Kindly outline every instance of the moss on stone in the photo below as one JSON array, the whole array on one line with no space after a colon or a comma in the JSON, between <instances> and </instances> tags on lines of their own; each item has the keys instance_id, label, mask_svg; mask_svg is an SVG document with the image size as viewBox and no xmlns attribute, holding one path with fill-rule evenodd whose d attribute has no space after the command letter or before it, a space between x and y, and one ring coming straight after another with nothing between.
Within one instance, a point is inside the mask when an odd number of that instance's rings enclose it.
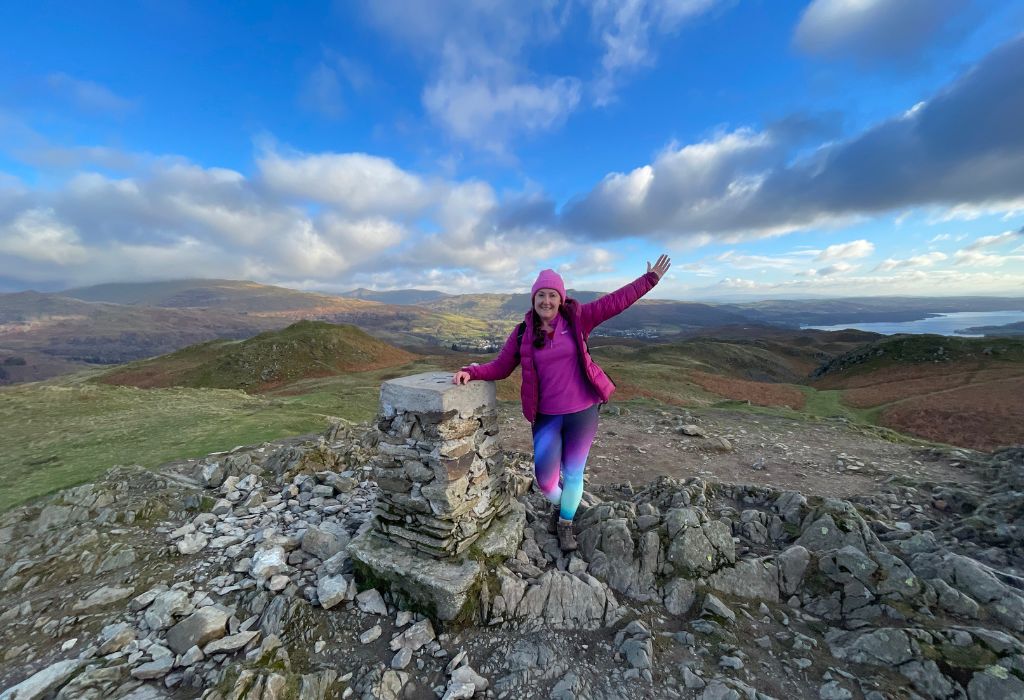
<instances>
[{"instance_id":1,"label":"moss on stone","mask_svg":"<svg viewBox=\"0 0 1024 700\"><path fill-rule=\"evenodd\" d=\"M948 643L940 646L937 651L945 662L953 666L979 670L995 664L999 657L993 652L977 643L966 646L956 646Z\"/></svg>"}]
</instances>

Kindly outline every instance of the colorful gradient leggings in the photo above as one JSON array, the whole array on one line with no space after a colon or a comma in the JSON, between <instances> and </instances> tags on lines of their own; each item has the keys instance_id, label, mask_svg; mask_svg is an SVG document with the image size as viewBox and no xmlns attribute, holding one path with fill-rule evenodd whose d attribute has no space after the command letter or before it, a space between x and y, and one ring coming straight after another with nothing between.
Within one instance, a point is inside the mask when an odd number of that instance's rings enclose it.
<instances>
[{"instance_id":1,"label":"colorful gradient leggings","mask_svg":"<svg viewBox=\"0 0 1024 700\"><path fill-rule=\"evenodd\" d=\"M563 415L551 415L539 414L533 426L535 474L538 486L549 500L560 506L560 518L568 520L573 519L582 497L584 470L591 446L596 434L598 423L598 404L579 412ZM558 481L561 472L563 484L560 488Z\"/></svg>"}]
</instances>

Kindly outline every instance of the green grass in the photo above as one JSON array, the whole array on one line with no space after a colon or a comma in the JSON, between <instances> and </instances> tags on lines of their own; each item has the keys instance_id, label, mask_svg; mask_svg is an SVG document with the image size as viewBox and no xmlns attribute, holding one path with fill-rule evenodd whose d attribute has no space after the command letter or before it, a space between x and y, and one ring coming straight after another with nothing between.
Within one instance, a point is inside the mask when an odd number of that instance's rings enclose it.
<instances>
[{"instance_id":1,"label":"green grass","mask_svg":"<svg viewBox=\"0 0 1024 700\"><path fill-rule=\"evenodd\" d=\"M415 362L405 366L307 381L302 395L249 395L239 390L179 388L141 390L136 388L88 384L75 377L43 384L24 385L0 390L0 480L0 511L53 491L93 480L115 464L138 464L149 468L174 459L199 457L215 451L325 429L330 416L356 421L370 420L378 408L380 383L386 378L439 369L426 362Z\"/></svg>"},{"instance_id":2,"label":"green grass","mask_svg":"<svg viewBox=\"0 0 1024 700\"><path fill-rule=\"evenodd\" d=\"M857 423L874 424L878 411L870 409L862 409L851 407L842 402L841 397L843 392L839 390L817 390L811 387L802 386L798 387L805 395L805 404L800 412L817 417L842 417Z\"/></svg>"}]
</instances>

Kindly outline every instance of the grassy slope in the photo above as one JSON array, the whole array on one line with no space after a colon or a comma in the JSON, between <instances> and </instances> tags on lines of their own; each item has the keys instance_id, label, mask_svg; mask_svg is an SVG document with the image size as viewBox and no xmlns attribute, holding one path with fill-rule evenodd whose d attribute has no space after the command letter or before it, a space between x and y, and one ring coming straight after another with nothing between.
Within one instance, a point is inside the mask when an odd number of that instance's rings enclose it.
<instances>
[{"instance_id":1,"label":"grassy slope","mask_svg":"<svg viewBox=\"0 0 1024 700\"><path fill-rule=\"evenodd\" d=\"M882 425L930 440L982 449L991 449L1000 445L1024 442L1024 339L996 338L973 339L930 335L886 337L836 358L813 384L819 396L828 396L835 408L851 419Z\"/></svg>"},{"instance_id":2,"label":"grassy slope","mask_svg":"<svg viewBox=\"0 0 1024 700\"><path fill-rule=\"evenodd\" d=\"M200 388L230 388L258 391L312 377L364 371L408 363L415 358L412 354L386 344L353 326L313 321L300 321L281 330L263 333L243 341L214 341L188 347L168 355L119 367L99 379L103 383L151 388L177 386Z\"/></svg>"},{"instance_id":3,"label":"grassy slope","mask_svg":"<svg viewBox=\"0 0 1024 700\"><path fill-rule=\"evenodd\" d=\"M252 396L236 390L179 388L142 390L134 388L90 384L78 376L43 383L0 389L0 421L4 427L0 435L0 511L48 492L89 481L116 464L140 464L148 468L173 459L196 457L236 446L325 429L329 415L355 421L370 420L377 410L380 383L389 377L440 369L436 365L421 361L398 367L336 376L311 383L301 395Z\"/></svg>"}]
</instances>

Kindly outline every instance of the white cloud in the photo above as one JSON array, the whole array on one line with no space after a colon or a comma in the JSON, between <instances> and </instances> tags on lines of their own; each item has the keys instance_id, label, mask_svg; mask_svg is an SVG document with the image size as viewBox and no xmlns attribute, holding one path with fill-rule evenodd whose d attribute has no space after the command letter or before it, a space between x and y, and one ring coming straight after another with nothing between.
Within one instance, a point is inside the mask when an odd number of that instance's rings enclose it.
<instances>
[{"instance_id":1,"label":"white cloud","mask_svg":"<svg viewBox=\"0 0 1024 700\"><path fill-rule=\"evenodd\" d=\"M718 273L714 267L701 263L686 263L678 266L679 270L684 270L690 272L699 277L704 277L713 276Z\"/></svg>"},{"instance_id":2,"label":"white cloud","mask_svg":"<svg viewBox=\"0 0 1024 700\"><path fill-rule=\"evenodd\" d=\"M259 157L257 163L261 177L270 189L288 196L330 204L355 214L411 215L422 211L431 201L433 196L430 185L418 176L400 168L388 159L361 153L337 153L281 155L275 151L267 151Z\"/></svg>"},{"instance_id":3,"label":"white cloud","mask_svg":"<svg viewBox=\"0 0 1024 700\"><path fill-rule=\"evenodd\" d=\"M927 45L945 33L950 33L954 36L968 31L972 26L971 17L959 17L970 4L970 0L813 0L804 11L794 33L794 44L807 53L832 57L852 57L862 62L916 59Z\"/></svg>"},{"instance_id":4,"label":"white cloud","mask_svg":"<svg viewBox=\"0 0 1024 700\"><path fill-rule=\"evenodd\" d=\"M120 96L104 86L94 82L73 77L63 72L50 73L46 78L46 83L51 90L60 96L69 100L79 108L89 112L122 115L135 109L137 105L135 101Z\"/></svg>"},{"instance_id":5,"label":"white cloud","mask_svg":"<svg viewBox=\"0 0 1024 700\"><path fill-rule=\"evenodd\" d=\"M820 261L826 261L852 259L857 259L869 256L873 253L875 248L873 243L863 239L841 244L835 244L828 247L816 256L815 260Z\"/></svg>"},{"instance_id":6,"label":"white cloud","mask_svg":"<svg viewBox=\"0 0 1024 700\"><path fill-rule=\"evenodd\" d=\"M424 89L423 102L429 113L454 137L470 142L480 148L501 154L505 151L507 142L515 132L526 134L548 130L561 125L578 104L580 99L580 82L573 77L547 78L538 83L519 81L505 81L495 76L465 76L449 75Z\"/></svg>"},{"instance_id":7,"label":"white cloud","mask_svg":"<svg viewBox=\"0 0 1024 700\"><path fill-rule=\"evenodd\" d=\"M888 258L875 267L873 271L890 271L895 269L908 268L928 267L949 258L946 254L937 251L902 259Z\"/></svg>"},{"instance_id":8,"label":"white cloud","mask_svg":"<svg viewBox=\"0 0 1024 700\"><path fill-rule=\"evenodd\" d=\"M713 220L723 210L738 206L759 186L760 176L753 174L770 163L779 153L780 145L773 135L741 129L701 142L664 150L652 164L639 167L628 173L610 173L584 198L570 206L568 214L570 225L589 231L601 238L602 228L612 239L628 232L643 233L701 229L703 222Z\"/></svg>"},{"instance_id":9,"label":"white cloud","mask_svg":"<svg viewBox=\"0 0 1024 700\"><path fill-rule=\"evenodd\" d=\"M21 213L6 226L0 226L0 252L35 262L44 262L65 265L83 262L87 256L76 230L56 219L52 210L42 209L31 209Z\"/></svg>"},{"instance_id":10,"label":"white cloud","mask_svg":"<svg viewBox=\"0 0 1024 700\"><path fill-rule=\"evenodd\" d=\"M426 0L412 4L398 0L381 0L368 4L364 10L369 21L423 62L428 71L427 83L422 91L422 102L429 115L450 137L503 156L507 154L509 143L519 137L560 126L578 105L580 98L580 80L572 75L539 74L529 69L528 54L532 48L542 46L558 38L567 21L570 4L559 2L536 4L499 0L482 3L466 3L459 0Z\"/></svg>"},{"instance_id":11,"label":"white cloud","mask_svg":"<svg viewBox=\"0 0 1024 700\"><path fill-rule=\"evenodd\" d=\"M610 273L615 271L614 262L621 257L607 249L598 247L589 247L577 255L572 261L559 266L558 271L563 274L571 273L578 276L590 276L595 274Z\"/></svg>"},{"instance_id":12,"label":"white cloud","mask_svg":"<svg viewBox=\"0 0 1024 700\"><path fill-rule=\"evenodd\" d=\"M729 250L715 257L716 261L724 263L736 269L776 269L793 271L805 265L805 256L800 254L791 254L775 256L740 254L733 250Z\"/></svg>"},{"instance_id":13,"label":"white cloud","mask_svg":"<svg viewBox=\"0 0 1024 700\"><path fill-rule=\"evenodd\" d=\"M980 237L966 246L965 249L970 251L985 248L994 247L1009 242L1018 240L1024 235L1024 231L1007 231L1000 234L985 236Z\"/></svg>"},{"instance_id":14,"label":"white cloud","mask_svg":"<svg viewBox=\"0 0 1024 700\"><path fill-rule=\"evenodd\" d=\"M995 198L982 202L965 202L940 210L929 217L927 223L931 225L953 221L973 221L985 216L998 215L1005 219L1010 218L1024 209L1024 198L1013 196Z\"/></svg>"},{"instance_id":15,"label":"white cloud","mask_svg":"<svg viewBox=\"0 0 1024 700\"><path fill-rule=\"evenodd\" d=\"M958 251L953 255L955 264L970 267L999 267L1004 265L1009 262L1024 260L1024 256L1006 255L1000 255L983 253L968 249L963 249Z\"/></svg>"},{"instance_id":16,"label":"white cloud","mask_svg":"<svg viewBox=\"0 0 1024 700\"><path fill-rule=\"evenodd\" d=\"M604 51L601 61L601 69L594 86L595 104L604 105L613 100L615 92L624 74L655 63L655 51L652 45L654 39L660 36L674 33L687 21L703 15L719 4L719 0L595 0L590 3L591 18L595 33L599 35Z\"/></svg>"},{"instance_id":17,"label":"white cloud","mask_svg":"<svg viewBox=\"0 0 1024 700\"><path fill-rule=\"evenodd\" d=\"M742 278L724 278L718 285L727 289L755 289L759 287L759 285L756 281Z\"/></svg>"},{"instance_id":18,"label":"white cloud","mask_svg":"<svg viewBox=\"0 0 1024 700\"><path fill-rule=\"evenodd\" d=\"M811 269L807 271L807 275L814 277L828 277L849 272L857 268L857 266L840 261L824 267L815 269Z\"/></svg>"},{"instance_id":19,"label":"white cloud","mask_svg":"<svg viewBox=\"0 0 1024 700\"><path fill-rule=\"evenodd\" d=\"M395 221L381 217L352 220L341 217L330 211L318 220L318 228L322 230L326 238L348 250L356 250L367 256L399 245L407 234L406 229Z\"/></svg>"}]
</instances>

